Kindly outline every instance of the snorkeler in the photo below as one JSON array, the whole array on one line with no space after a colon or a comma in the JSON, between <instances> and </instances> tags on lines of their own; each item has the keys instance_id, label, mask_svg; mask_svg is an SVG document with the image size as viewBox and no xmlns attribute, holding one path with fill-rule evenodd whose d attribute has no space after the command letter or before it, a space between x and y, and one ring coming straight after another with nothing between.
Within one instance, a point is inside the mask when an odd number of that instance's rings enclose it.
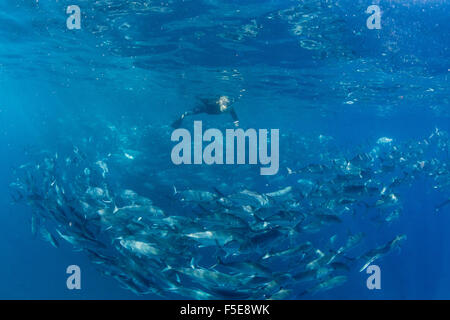
<instances>
[{"instance_id":1,"label":"snorkeler","mask_svg":"<svg viewBox=\"0 0 450 320\"><path fill-rule=\"evenodd\" d=\"M187 111L180 116L180 118L175 121L172 125L172 127L177 128L181 126L183 119L187 116L199 114L203 113L215 115L221 114L227 112L229 112L232 117L234 125L237 127L239 126L239 121L236 113L231 105L232 101L226 96L220 96L219 99L205 99L199 98L202 104L190 111Z\"/></svg>"}]
</instances>

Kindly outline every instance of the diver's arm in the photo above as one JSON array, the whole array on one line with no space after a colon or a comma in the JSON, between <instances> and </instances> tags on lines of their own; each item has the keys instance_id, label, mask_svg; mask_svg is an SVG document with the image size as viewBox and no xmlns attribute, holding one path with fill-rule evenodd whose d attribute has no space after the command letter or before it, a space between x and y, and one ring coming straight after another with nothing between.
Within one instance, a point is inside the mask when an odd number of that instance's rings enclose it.
<instances>
[{"instance_id":1,"label":"diver's arm","mask_svg":"<svg viewBox=\"0 0 450 320\"><path fill-rule=\"evenodd\" d=\"M234 108L231 108L230 113L232 117L234 125L237 127L239 126L239 120L235 111Z\"/></svg>"}]
</instances>

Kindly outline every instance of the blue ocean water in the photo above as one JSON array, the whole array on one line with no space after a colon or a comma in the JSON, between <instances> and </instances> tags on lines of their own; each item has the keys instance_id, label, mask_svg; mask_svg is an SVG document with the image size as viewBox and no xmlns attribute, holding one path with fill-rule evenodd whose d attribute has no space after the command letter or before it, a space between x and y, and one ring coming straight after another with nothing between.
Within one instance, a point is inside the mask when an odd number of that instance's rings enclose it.
<instances>
[{"instance_id":1,"label":"blue ocean water","mask_svg":"<svg viewBox=\"0 0 450 320\"><path fill-rule=\"evenodd\" d=\"M165 172L174 165L164 151L174 145L163 131L182 113L195 107L197 96L229 95L238 99L234 105L243 128L278 128L280 132L280 173L271 180L259 180L258 174L246 176L235 169L218 167L180 168L175 175L188 187L205 187L192 177L196 174L211 175L217 183L233 181L244 186L272 182L274 188L296 183L286 176L286 163L298 170L307 163L301 159L319 159L325 151L315 143L298 154L287 137L332 137L333 142L325 158L346 149L349 153L372 149L379 137L389 137L397 144L426 140L437 128L442 132L450 131L449 113L450 73L450 3L437 0L371 1L319 1L261 0L224 1L208 0L130 1L108 0L17 1L0 4L0 110L1 186L0 299L148 299L161 298L154 294L138 295L120 285L113 277L102 275L86 254L61 239L57 249L31 234L30 219L34 207L13 201L10 185L16 178L17 168L43 151L63 156L72 145L85 143L87 157L97 151L95 141L102 140L105 126L114 126L125 132L123 139L139 139L139 144L146 153L143 160L137 155L134 163L115 168L111 166L111 183L126 189L145 190L142 186L147 182L147 195L163 207L173 201L162 197L167 191L153 181L159 171L162 182ZM337 232L341 238L349 230L367 234L364 246L367 250L380 246L402 233L408 239L396 250L376 261L382 271L381 290L367 290L367 274L352 266L344 284L330 290L300 297L310 299L450 299L449 242L450 205L436 213L435 208L450 197L449 187L435 188L435 180L419 174L410 183L401 187L396 194L402 201L401 217L392 223L372 223L363 209L355 211L359 218L346 218ZM68 290L66 268L73 264L80 266L82 273L82 290ZM228 115L194 117L210 128L229 128L233 125ZM81 30L68 30L66 7L77 4L81 10ZM373 3L381 8L381 29L368 29L366 8ZM443 171L449 164L448 152L416 158L432 166L432 159L439 159ZM113 152L125 142L106 139L102 147ZM322 244L335 232L329 230L311 236ZM171 189L173 175L164 183ZM153 131L140 135L150 125ZM291 295L298 299L301 289ZM274 191L261 188L259 192Z\"/></svg>"}]
</instances>

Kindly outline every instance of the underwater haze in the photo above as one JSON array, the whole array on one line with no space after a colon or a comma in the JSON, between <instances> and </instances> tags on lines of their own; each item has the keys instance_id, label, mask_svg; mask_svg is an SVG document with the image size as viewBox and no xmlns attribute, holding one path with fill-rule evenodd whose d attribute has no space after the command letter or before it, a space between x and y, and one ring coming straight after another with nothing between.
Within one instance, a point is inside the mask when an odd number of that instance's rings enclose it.
<instances>
[{"instance_id":1,"label":"underwater haze","mask_svg":"<svg viewBox=\"0 0 450 320\"><path fill-rule=\"evenodd\" d=\"M172 0L14 0L0 3L0 146L2 156L0 170L0 299L450 299L450 101L450 1L441 0ZM247 154L245 164L174 164L172 154L177 142L173 139L174 121L193 135L194 121L202 121L203 133L210 128L224 133L238 124L216 99L227 96L243 130L279 130L278 141L272 136L266 147L278 145L278 173L261 176L262 161L252 165ZM68 267L79 266L81 288L70 288Z\"/></svg>"}]
</instances>

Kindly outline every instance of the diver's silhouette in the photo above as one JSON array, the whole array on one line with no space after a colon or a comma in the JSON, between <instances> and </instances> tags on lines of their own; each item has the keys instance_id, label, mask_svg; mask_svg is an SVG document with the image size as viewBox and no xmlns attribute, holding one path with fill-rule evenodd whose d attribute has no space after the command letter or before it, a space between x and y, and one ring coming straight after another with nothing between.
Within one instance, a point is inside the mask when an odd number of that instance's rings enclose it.
<instances>
[{"instance_id":1,"label":"diver's silhouette","mask_svg":"<svg viewBox=\"0 0 450 320\"><path fill-rule=\"evenodd\" d=\"M187 111L180 116L172 125L172 127L177 128L181 126L183 119L187 116L199 114L204 113L208 114L215 115L221 114L227 112L232 116L233 122L235 126L239 126L239 121L236 113L231 105L232 101L226 96L221 96L217 99L208 98L210 99L198 98L202 103L193 109L194 110Z\"/></svg>"}]
</instances>

